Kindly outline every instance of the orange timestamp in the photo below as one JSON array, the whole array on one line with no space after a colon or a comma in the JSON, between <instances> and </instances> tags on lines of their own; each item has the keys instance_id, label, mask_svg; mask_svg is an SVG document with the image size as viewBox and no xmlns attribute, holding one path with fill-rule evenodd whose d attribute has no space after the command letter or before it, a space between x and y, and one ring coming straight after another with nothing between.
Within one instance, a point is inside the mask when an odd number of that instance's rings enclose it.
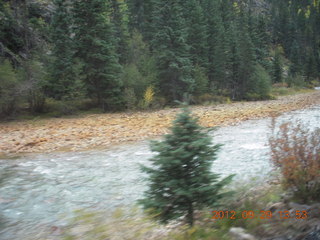
<instances>
[{"instance_id":1,"label":"orange timestamp","mask_svg":"<svg viewBox=\"0 0 320 240\"><path fill-rule=\"evenodd\" d=\"M308 212L306 211L295 210L287 211L280 211L276 212L266 211L261 210L260 212L254 211L243 211L239 212L235 211L231 211L227 210L228 211L212 211L212 219L216 220L229 219L233 220L240 219L270 219L274 218L283 219L307 219L308 217Z\"/></svg>"}]
</instances>

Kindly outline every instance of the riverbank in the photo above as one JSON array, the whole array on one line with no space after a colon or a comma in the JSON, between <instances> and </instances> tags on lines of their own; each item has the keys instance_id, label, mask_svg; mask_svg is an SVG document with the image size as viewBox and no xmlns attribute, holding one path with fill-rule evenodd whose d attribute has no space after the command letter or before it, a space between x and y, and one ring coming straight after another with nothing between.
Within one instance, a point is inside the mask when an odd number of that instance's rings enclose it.
<instances>
[{"instance_id":1,"label":"riverbank","mask_svg":"<svg viewBox=\"0 0 320 240\"><path fill-rule=\"evenodd\" d=\"M105 218L105 213L101 212L80 211L72 223L66 226L60 228L56 226L52 227L47 226L47 233L43 235L43 238L49 238L55 240L66 238L74 240L87 239L105 239L105 235L111 240L125 239L158 240L180 240L193 239L210 240L214 239L225 240L296 240L319 239L320 231L318 227L320 222L319 213L320 207L320 203L305 204L301 204L294 202L289 198L290 194L286 193L276 179L271 182L267 182L261 179L235 185L231 188L234 194L225 199L219 208L208 208L201 211L196 211L195 217L196 221L192 229L182 221L173 221L165 225L162 225L154 221L151 217L140 212L138 208L124 209L119 208L114 210L110 218Z\"/></svg>"},{"instance_id":2,"label":"riverbank","mask_svg":"<svg viewBox=\"0 0 320 240\"><path fill-rule=\"evenodd\" d=\"M63 151L80 151L95 148L106 148L112 145L132 141L137 141L157 137L167 133L173 119L180 110L177 108L173 109L168 109L152 112L143 112L87 115L80 117L39 120L19 121L0 124L0 156L22 153ZM275 100L251 102L240 102L210 106L196 106L192 107L192 112L200 118L200 123L206 127L233 125L245 120L267 117L282 113L305 108L320 103L320 91L309 92L290 96L283 96Z\"/></svg>"}]
</instances>

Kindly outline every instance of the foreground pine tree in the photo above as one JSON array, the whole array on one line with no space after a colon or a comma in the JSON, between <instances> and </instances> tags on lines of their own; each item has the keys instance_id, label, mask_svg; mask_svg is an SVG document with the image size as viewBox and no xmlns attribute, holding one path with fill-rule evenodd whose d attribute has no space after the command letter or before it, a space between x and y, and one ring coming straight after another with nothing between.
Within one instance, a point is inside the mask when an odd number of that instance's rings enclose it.
<instances>
[{"instance_id":1,"label":"foreground pine tree","mask_svg":"<svg viewBox=\"0 0 320 240\"><path fill-rule=\"evenodd\" d=\"M197 124L197 119L191 116L190 110L185 109L177 117L171 129L172 133L165 136L164 142L153 142L151 146L152 151L159 153L151 159L152 167L143 167L142 170L148 174L149 182L148 186L149 188L145 193L145 198L140 201L144 208L162 222L166 222L184 216L191 227L194 222L194 211L206 207L212 207L225 195L219 192L224 186L230 182L233 176L229 176L221 181L218 180L219 175L211 172L212 162L216 159L216 154L221 145L212 146L211 139L202 127Z\"/></svg>"}]
</instances>

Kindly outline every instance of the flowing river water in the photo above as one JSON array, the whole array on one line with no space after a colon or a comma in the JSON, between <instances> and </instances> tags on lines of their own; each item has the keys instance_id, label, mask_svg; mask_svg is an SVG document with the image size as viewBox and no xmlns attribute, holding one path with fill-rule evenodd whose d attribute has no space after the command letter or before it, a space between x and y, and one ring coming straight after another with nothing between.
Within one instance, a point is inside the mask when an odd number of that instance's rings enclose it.
<instances>
[{"instance_id":1,"label":"flowing river water","mask_svg":"<svg viewBox=\"0 0 320 240\"><path fill-rule=\"evenodd\" d=\"M144 176L139 169L139 164L148 165L148 160L153 154L149 149L148 141L146 141L113 147L107 150L94 150L82 152L39 154L33 154L11 159L0 159L0 239L7 240L27 239L23 236L29 235L49 226L65 226L73 215L75 210L84 208L94 210L111 211L119 207L133 205L142 195L145 188ZM269 176L272 170L268 155L269 149L267 143L270 132L271 118L246 121L236 126L222 127L211 133L215 143L225 144L219 153L212 170L224 176L231 174L237 174L236 179L249 179L253 177ZM300 120L305 123L311 128L320 127L320 106L316 106L306 109L284 114L278 118L277 123L295 120Z\"/></svg>"}]
</instances>

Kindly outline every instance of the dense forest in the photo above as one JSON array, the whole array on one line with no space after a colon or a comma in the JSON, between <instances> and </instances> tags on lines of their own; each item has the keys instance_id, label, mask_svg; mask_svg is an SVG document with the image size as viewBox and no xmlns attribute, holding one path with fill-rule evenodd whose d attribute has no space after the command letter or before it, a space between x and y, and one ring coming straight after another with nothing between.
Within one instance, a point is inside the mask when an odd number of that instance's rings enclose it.
<instances>
[{"instance_id":1,"label":"dense forest","mask_svg":"<svg viewBox=\"0 0 320 240\"><path fill-rule=\"evenodd\" d=\"M314 0L167 0L92 0L88 1L74 0L16 0L8 1L0 0L0 116L14 115L22 111L37 113L56 111L69 114L75 111L97 108L107 111L113 111L155 108L174 105L177 101L185 101L194 104L201 104L208 101L239 100L259 100L272 98L270 92L271 86L314 86L320 75L320 0Z\"/></svg>"}]
</instances>

